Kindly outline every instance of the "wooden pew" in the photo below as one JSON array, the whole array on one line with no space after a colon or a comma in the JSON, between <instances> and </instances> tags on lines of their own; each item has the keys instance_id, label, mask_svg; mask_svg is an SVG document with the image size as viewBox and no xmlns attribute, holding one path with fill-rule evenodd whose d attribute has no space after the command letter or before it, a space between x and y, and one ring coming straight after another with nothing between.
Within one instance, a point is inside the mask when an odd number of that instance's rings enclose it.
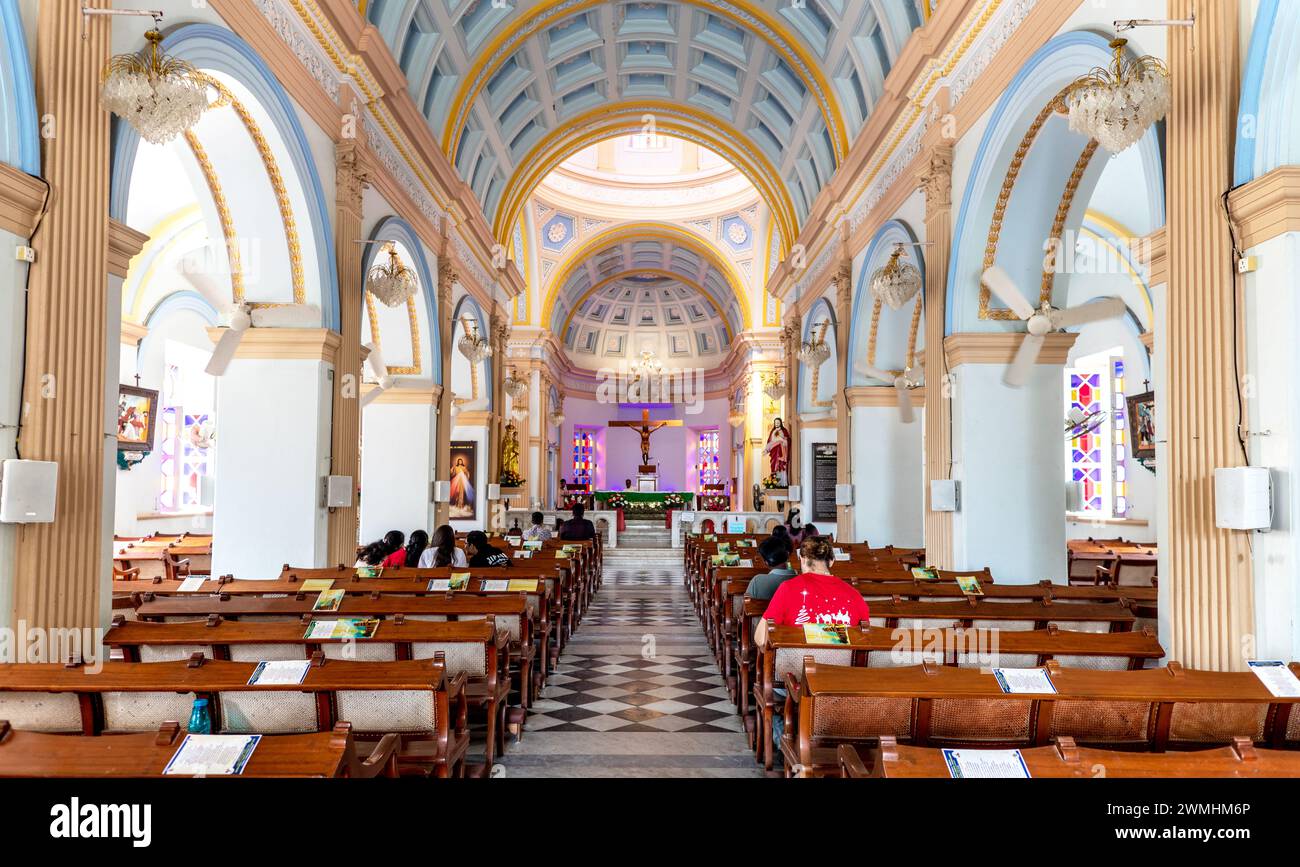
<instances>
[{"instance_id":1,"label":"wooden pew","mask_svg":"<svg viewBox=\"0 0 1300 867\"><path fill-rule=\"evenodd\" d=\"M522 706L528 707L541 684L536 682L534 660L538 650L533 642L533 622L522 594L500 593L485 595L456 593L439 596L405 597L389 594L377 596L345 596L337 612L313 611L314 598L239 596L232 595L141 598L135 614L139 620L168 622L206 620L215 613L225 619L255 619L299 622L305 619L335 619L343 617L372 617L400 622L407 620L451 621L484 619L494 615L496 627L507 630L511 640L510 655L519 665L511 670Z\"/></svg>"},{"instance_id":2,"label":"wooden pew","mask_svg":"<svg viewBox=\"0 0 1300 867\"><path fill-rule=\"evenodd\" d=\"M1055 745L1022 749L1020 753L1031 778L1093 779L1098 778L1247 778L1300 777L1300 753L1282 750L1257 749L1248 737L1236 736L1230 747L1175 753L1139 753L1079 747L1072 736L1060 736ZM878 747L861 749L849 744L840 744L837 752L842 778L949 778L951 773L940 749L900 745L894 737L885 736Z\"/></svg>"},{"instance_id":3,"label":"wooden pew","mask_svg":"<svg viewBox=\"0 0 1300 867\"><path fill-rule=\"evenodd\" d=\"M0 719L0 778L144 778L160 776L184 741L179 724L165 722L156 733L121 734L106 738L71 738L65 735L13 730L8 722ZM341 777L354 778L397 777L398 735L384 735L364 759L359 757L349 723L339 723L329 732L263 736L238 778Z\"/></svg>"},{"instance_id":4,"label":"wooden pew","mask_svg":"<svg viewBox=\"0 0 1300 867\"><path fill-rule=\"evenodd\" d=\"M805 659L812 658L823 664L892 668L917 665L927 660L938 665L968 668L1007 667L1038 667L1054 660L1061 666L1099 670L1135 670L1165 655L1155 636L1149 632L1088 633L1051 628L1029 631L986 629L893 629L882 627L848 627L849 646L829 646L808 643L800 627L777 626L770 629L768 643L753 665L753 718L746 721L746 729L757 736L751 742L767 769L773 766L772 717L782 711L774 691L790 677L800 681ZM741 683L749 687L749 665L745 666Z\"/></svg>"},{"instance_id":5,"label":"wooden pew","mask_svg":"<svg viewBox=\"0 0 1300 867\"><path fill-rule=\"evenodd\" d=\"M121 649L127 662L163 662L187 660L197 653L210 659L252 662L271 660L310 659L318 652L326 658L385 662L443 657L448 677L465 675L464 695L469 706L482 711L486 722L485 765L490 768L497 754L505 752L505 733L509 727L522 736L523 711L508 721L509 667L508 633L496 628L493 615L484 620L437 622L409 620L399 623L389 620L379 622L373 637L366 639L305 639L306 625L299 623L224 621L218 615L205 622L180 623L128 622L118 616L103 640L107 646Z\"/></svg>"},{"instance_id":6,"label":"wooden pew","mask_svg":"<svg viewBox=\"0 0 1300 867\"><path fill-rule=\"evenodd\" d=\"M0 665L0 719L6 719L16 728L59 734L93 735L153 731L168 721L186 726L195 697L207 697L216 733L298 734L330 731L338 722L349 722L359 738L377 740L394 733L402 736L398 762L403 770L445 777L463 773L469 737L463 674L447 679L443 659L387 662L357 662L315 658L301 685L248 685L257 663L207 660L201 656L187 661L147 663L109 662L93 674L83 666L39 663Z\"/></svg>"},{"instance_id":7,"label":"wooden pew","mask_svg":"<svg viewBox=\"0 0 1300 867\"><path fill-rule=\"evenodd\" d=\"M821 664L806 658L801 680L786 676L785 733L780 746L789 775L822 776L838 772L836 749L840 743L873 743L886 734L922 746L1026 748L1051 744L1053 738L1068 735L1090 746L1159 752L1229 744L1240 734L1271 748L1300 747L1300 728L1291 721L1300 698L1274 698L1253 673L1186 670L1174 661L1165 668L1118 672L1060 668L1054 661L1047 665L1056 693L1008 695L1002 692L991 672L923 663L920 667L870 669ZM1292 670L1300 673L1300 663L1292 663Z\"/></svg>"}]
</instances>

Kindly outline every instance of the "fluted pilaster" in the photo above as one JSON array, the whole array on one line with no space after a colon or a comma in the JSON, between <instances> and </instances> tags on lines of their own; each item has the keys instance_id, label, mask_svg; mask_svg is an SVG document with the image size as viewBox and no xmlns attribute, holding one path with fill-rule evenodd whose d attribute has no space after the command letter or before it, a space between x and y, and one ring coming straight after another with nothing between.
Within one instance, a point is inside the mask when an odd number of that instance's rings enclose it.
<instances>
[{"instance_id":1,"label":"fluted pilaster","mask_svg":"<svg viewBox=\"0 0 1300 867\"><path fill-rule=\"evenodd\" d=\"M355 140L348 140L336 146L336 194L335 243L340 302L340 344L335 362L332 415L331 465L333 474L351 476L356 483L360 477L360 401L362 356L361 341L361 312L364 301L363 246L355 242L361 240L363 219L362 194L368 182L368 173L360 158ZM358 536L359 508L354 502L353 507L334 509L330 515L328 557L330 563L350 563L354 561Z\"/></svg>"},{"instance_id":2,"label":"fluted pilaster","mask_svg":"<svg viewBox=\"0 0 1300 867\"><path fill-rule=\"evenodd\" d=\"M451 320L453 288L460 277L450 262L440 257L438 268L437 298L438 304L437 316L447 326L442 329L442 344L440 348L442 363L443 385L438 401L436 430L435 478L440 481L448 481L450 476L449 468L452 400L455 396L452 387L452 349L457 339L456 323ZM441 525L447 523L449 516L449 503L439 501L435 506L436 524Z\"/></svg>"},{"instance_id":3,"label":"fluted pilaster","mask_svg":"<svg viewBox=\"0 0 1300 867\"><path fill-rule=\"evenodd\" d=\"M800 446L801 426L798 418L799 396L799 362L797 357L800 341L801 318L798 313L791 313L781 333L783 349L783 363L786 391L783 421L790 434L790 451L788 469L788 485L796 485L800 483L801 456ZM766 441L767 431L763 431L764 445Z\"/></svg>"},{"instance_id":4,"label":"fluted pilaster","mask_svg":"<svg viewBox=\"0 0 1300 867\"><path fill-rule=\"evenodd\" d=\"M837 388L834 400L836 415L837 441L837 484L850 484L852 480L853 441L852 436L852 415L847 400L849 376L851 369L851 349L848 344L852 315L853 282L852 277L852 261L846 261L840 265L835 277L836 293L836 323L835 338L837 350ZM841 505L837 507L837 539L857 542L853 506Z\"/></svg>"},{"instance_id":5,"label":"fluted pilaster","mask_svg":"<svg viewBox=\"0 0 1300 867\"><path fill-rule=\"evenodd\" d=\"M925 345L924 456L925 461L924 518L924 540L929 564L946 569L953 568L953 536L952 513L931 511L930 506L930 481L951 478L952 454L951 431L951 396L946 380L947 368L944 349L947 281L952 234L952 199L951 195L952 147L946 144L935 143L930 146L929 160L920 178L926 201L926 239L929 243L925 250L926 273L924 304Z\"/></svg>"},{"instance_id":6,"label":"fluted pilaster","mask_svg":"<svg viewBox=\"0 0 1300 867\"><path fill-rule=\"evenodd\" d=\"M99 75L110 51L110 28L106 20L92 21L83 34L81 3L40 3L37 22L36 93L39 113L52 122L54 134L43 139L42 170L51 187L50 206L34 243L39 255L30 270L26 330L25 394L19 443L22 458L58 462L57 520L50 524L21 525L17 534L13 619L38 627L95 627L100 625L100 595L110 572L104 520L106 464L114 446L106 426L106 359L110 309L107 298L108 251L109 119L96 100ZM97 8L111 7L110 0L88 0L84 5Z\"/></svg>"},{"instance_id":7,"label":"fluted pilaster","mask_svg":"<svg viewBox=\"0 0 1300 867\"><path fill-rule=\"evenodd\" d=\"M1253 628L1252 570L1246 534L1214 527L1213 470L1244 462L1237 429L1238 399L1234 375L1234 304L1239 303L1228 228L1222 217L1219 196L1232 186L1232 152L1240 79L1237 3L1196 3L1194 28L1170 28L1168 55L1173 97L1167 123L1168 298L1165 327L1168 350L1167 433L1167 460L1158 473L1169 492L1169 574L1160 577L1169 586L1171 633L1167 655L1192 667L1228 670L1244 667L1243 652ZM1192 18L1193 0L1171 0L1168 12L1172 18Z\"/></svg>"}]
</instances>

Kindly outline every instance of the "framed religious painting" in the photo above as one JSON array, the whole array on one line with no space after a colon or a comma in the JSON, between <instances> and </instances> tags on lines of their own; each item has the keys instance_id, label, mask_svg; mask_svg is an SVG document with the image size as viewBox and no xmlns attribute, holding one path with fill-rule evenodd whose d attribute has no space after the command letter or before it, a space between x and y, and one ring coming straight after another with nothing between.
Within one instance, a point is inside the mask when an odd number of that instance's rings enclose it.
<instances>
[{"instance_id":1,"label":"framed religious painting","mask_svg":"<svg viewBox=\"0 0 1300 867\"><path fill-rule=\"evenodd\" d=\"M117 427L117 443L119 452L129 452L148 454L153 450L156 434L159 391L126 385L120 385Z\"/></svg>"},{"instance_id":2,"label":"framed religious painting","mask_svg":"<svg viewBox=\"0 0 1300 867\"><path fill-rule=\"evenodd\" d=\"M473 520L477 517L476 498L477 441L451 441L450 446L450 484L449 517L454 520Z\"/></svg>"},{"instance_id":3,"label":"framed religious painting","mask_svg":"<svg viewBox=\"0 0 1300 867\"><path fill-rule=\"evenodd\" d=\"M1155 460L1155 432L1154 393L1149 391L1141 394L1127 396L1127 405L1130 434L1131 452L1133 457L1144 463Z\"/></svg>"}]
</instances>

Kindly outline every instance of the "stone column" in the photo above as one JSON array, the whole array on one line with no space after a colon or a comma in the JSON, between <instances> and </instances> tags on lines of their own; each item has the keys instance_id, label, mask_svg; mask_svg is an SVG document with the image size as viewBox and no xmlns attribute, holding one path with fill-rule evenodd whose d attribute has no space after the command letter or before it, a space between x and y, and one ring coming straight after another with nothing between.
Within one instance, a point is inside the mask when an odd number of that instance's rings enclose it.
<instances>
[{"instance_id":1,"label":"stone column","mask_svg":"<svg viewBox=\"0 0 1300 867\"><path fill-rule=\"evenodd\" d=\"M360 158L356 140L347 140L336 146L336 208L334 228L339 291L341 340L335 361L332 412L331 474L351 476L355 488L360 480L360 395L362 358L361 343L361 313L364 302L363 245L355 242L362 239L362 193L368 182L368 173ZM350 564L354 561L358 535L359 506L354 499L353 507L332 509L329 521L329 562Z\"/></svg>"},{"instance_id":2,"label":"stone column","mask_svg":"<svg viewBox=\"0 0 1300 867\"><path fill-rule=\"evenodd\" d=\"M783 351L783 373L785 377L786 392L783 422L789 430L790 440L790 450L788 474L788 485L800 484L801 459L800 426L798 421L799 393L799 363L797 355L801 340L800 328L801 318L797 312L791 314L781 332ZM767 431L763 430L762 435L766 444ZM806 523L809 516L803 516Z\"/></svg>"},{"instance_id":3,"label":"stone column","mask_svg":"<svg viewBox=\"0 0 1300 867\"><path fill-rule=\"evenodd\" d=\"M501 446L507 414L507 397L504 391L504 372L507 365L507 343L510 330L504 312L498 310L489 317L490 341L492 349L492 399L487 432L488 472L485 485L497 484L501 469ZM487 502L488 514L484 524L489 530L493 529L493 511L504 498Z\"/></svg>"},{"instance_id":4,"label":"stone column","mask_svg":"<svg viewBox=\"0 0 1300 867\"><path fill-rule=\"evenodd\" d=\"M446 323L448 327L442 329L442 345L439 349L442 361L443 386L438 400L436 422L435 480L440 481L449 481L450 475L449 469L452 400L454 396L452 386L452 351L458 337L456 323L450 320L452 309L453 286L458 282L459 276L452 263L441 257L438 265L437 312L441 322ZM446 524L449 519L449 503L439 501L435 506L436 525Z\"/></svg>"},{"instance_id":5,"label":"stone column","mask_svg":"<svg viewBox=\"0 0 1300 867\"><path fill-rule=\"evenodd\" d=\"M1238 396L1234 373L1234 305L1240 303L1234 275L1229 230L1221 212L1220 195L1233 185L1232 164L1240 75L1237 3L1197 4L1195 28L1169 28L1168 56L1173 97L1166 127L1166 151L1169 279L1163 340L1168 348L1166 429L1158 435L1167 441L1167 459L1157 471L1169 495L1169 574L1161 574L1161 590L1168 589L1172 625L1167 657L1194 668L1225 670L1242 668L1254 628L1252 569L1247 534L1214 527L1213 469L1243 464L1244 457L1237 430ZM1192 17L1193 0L1170 0L1168 14L1173 18Z\"/></svg>"},{"instance_id":6,"label":"stone column","mask_svg":"<svg viewBox=\"0 0 1300 867\"><path fill-rule=\"evenodd\" d=\"M837 365L836 373L838 386L834 399L836 417L837 465L837 484L848 484L852 482L853 441L852 436L852 414L847 400L849 377L851 366L849 336L852 314L853 281L852 276L852 260L841 263L834 279L836 287L836 326L835 333ZM853 542L855 538L854 507L841 505L836 507L837 515L836 539Z\"/></svg>"},{"instance_id":7,"label":"stone column","mask_svg":"<svg viewBox=\"0 0 1300 867\"><path fill-rule=\"evenodd\" d=\"M919 179L925 194L925 212L926 240L931 244L924 250L925 268L924 322L925 394L923 422L924 452L924 541L929 565L945 569L953 569L953 542L952 513L930 511L930 481L938 479L951 479L952 462L951 423L952 416L951 391L946 381L947 368L944 344L947 271L952 240L952 204L951 189L952 147L945 144L932 144L928 164Z\"/></svg>"},{"instance_id":8,"label":"stone column","mask_svg":"<svg viewBox=\"0 0 1300 867\"><path fill-rule=\"evenodd\" d=\"M108 285L109 116L98 105L99 74L110 52L110 26L107 20L95 19L83 30L81 7L108 8L111 0L90 0L85 3L40 3L36 28L36 99L39 113L54 123L54 134L43 140L43 172L51 188L49 207L33 243L39 255L29 271L24 399L18 445L21 458L58 462L56 519L53 523L22 525L16 534L13 618L32 627L96 627L101 625L101 595L108 592L111 553L105 531L106 469L117 446L106 426L107 352L117 352L118 321L109 322Z\"/></svg>"}]
</instances>

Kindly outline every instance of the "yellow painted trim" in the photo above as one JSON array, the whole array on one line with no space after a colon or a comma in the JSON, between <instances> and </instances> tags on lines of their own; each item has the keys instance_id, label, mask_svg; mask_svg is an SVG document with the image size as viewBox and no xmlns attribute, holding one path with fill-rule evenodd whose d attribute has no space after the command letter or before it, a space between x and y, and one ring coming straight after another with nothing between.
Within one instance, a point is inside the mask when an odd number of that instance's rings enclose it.
<instances>
[{"instance_id":1,"label":"yellow painted trim","mask_svg":"<svg viewBox=\"0 0 1300 867\"><path fill-rule=\"evenodd\" d=\"M545 177L567 158L596 142L621 135L641 131L643 114L663 111L665 115L656 119L656 133L671 135L675 133L702 137L709 147L724 157L753 184L781 229L783 255L791 248L798 230L793 203L788 190L778 171L762 153L741 151L732 143L744 138L734 129L715 128L716 119L691 107L663 101L649 100L612 108L607 106L576 116L548 134L532 148L518 164L499 202L492 233L502 244L534 191ZM683 122L672 115L687 116L692 123Z\"/></svg>"},{"instance_id":2,"label":"yellow painted trim","mask_svg":"<svg viewBox=\"0 0 1300 867\"><path fill-rule=\"evenodd\" d=\"M450 123L443 131L443 151L452 162L473 106L496 71L528 41L559 21L604 4L608 0L542 0L479 50L475 64L465 76L451 106ZM683 3L730 21L763 41L788 63L812 96L821 91L822 97L818 102L823 120L830 132L838 167L847 156L849 147L845 124L831 88L822 71L820 62L786 31L779 20L749 0L728 0L776 34L785 46L751 28L743 18L714 0L679 0ZM801 66L811 77L800 74ZM679 46L679 50L688 50L689 46Z\"/></svg>"},{"instance_id":3,"label":"yellow painted trim","mask_svg":"<svg viewBox=\"0 0 1300 867\"><path fill-rule=\"evenodd\" d=\"M652 240L671 241L702 255L726 278L741 305L742 325L745 330L752 328L751 310L738 274L729 262L725 261L700 235L670 224L645 222L623 224L590 237L568 257L564 266L551 281L542 308L541 328L550 327L551 316L560 290L593 252L623 241Z\"/></svg>"},{"instance_id":4,"label":"yellow painted trim","mask_svg":"<svg viewBox=\"0 0 1300 867\"><path fill-rule=\"evenodd\" d=\"M604 278L584 293L572 306L561 329L558 333L562 339L572 321L577 310L588 298L620 279L634 275L648 275L669 277L694 290L704 298L718 315L722 322L730 340L734 335L725 313L717 301L696 281L683 277L675 272L653 268L641 268L622 271ZM636 324L630 324L630 329L635 330Z\"/></svg>"},{"instance_id":5,"label":"yellow painted trim","mask_svg":"<svg viewBox=\"0 0 1300 867\"><path fill-rule=\"evenodd\" d=\"M182 208L163 218L148 229L149 238L141 252L146 255L140 262L149 261L142 274L133 268L123 285L123 299L131 298L128 318L139 323L143 288L148 285L155 271L163 250L195 228L206 228L201 218L201 209L197 203ZM193 221L196 217L200 218L175 234L170 234L178 225L188 220Z\"/></svg>"}]
</instances>

